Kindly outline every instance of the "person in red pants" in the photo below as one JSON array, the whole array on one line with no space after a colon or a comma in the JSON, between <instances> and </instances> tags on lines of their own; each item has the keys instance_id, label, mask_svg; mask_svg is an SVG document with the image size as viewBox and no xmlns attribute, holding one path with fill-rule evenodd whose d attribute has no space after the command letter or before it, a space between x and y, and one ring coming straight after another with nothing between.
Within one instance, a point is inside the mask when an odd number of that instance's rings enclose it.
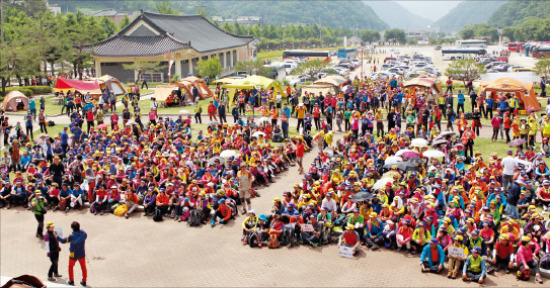
<instances>
[{"instance_id":1,"label":"person in red pants","mask_svg":"<svg viewBox=\"0 0 550 288\"><path fill-rule=\"evenodd\" d=\"M78 261L81 267L83 279L80 283L82 286L86 286L87 276L87 272L85 258L85 243L87 235L84 231L80 229L80 224L74 220L71 225L73 232L70 236L66 238L62 238L56 235L57 240L62 243L70 243L69 252L70 252L69 265L69 279L68 284L74 286L74 274L73 269L77 261Z\"/></svg>"}]
</instances>

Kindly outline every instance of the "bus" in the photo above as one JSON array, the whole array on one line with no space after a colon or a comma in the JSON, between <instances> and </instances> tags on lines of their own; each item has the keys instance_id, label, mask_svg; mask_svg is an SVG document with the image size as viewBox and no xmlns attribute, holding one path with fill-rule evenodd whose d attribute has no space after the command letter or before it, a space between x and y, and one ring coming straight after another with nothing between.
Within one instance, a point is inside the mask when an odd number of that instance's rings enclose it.
<instances>
[{"instance_id":1,"label":"bus","mask_svg":"<svg viewBox=\"0 0 550 288\"><path fill-rule=\"evenodd\" d=\"M330 60L329 51L321 51L301 50L285 50L282 55L283 60L289 58L323 58L323 60L331 61Z\"/></svg>"},{"instance_id":2,"label":"bus","mask_svg":"<svg viewBox=\"0 0 550 288\"><path fill-rule=\"evenodd\" d=\"M519 53L523 44L524 43L518 42L509 42L507 46L507 47L510 52L517 52Z\"/></svg>"},{"instance_id":3,"label":"bus","mask_svg":"<svg viewBox=\"0 0 550 288\"><path fill-rule=\"evenodd\" d=\"M487 46L487 42L486 40L472 39L470 40L457 40L456 42L456 46L459 48L486 48Z\"/></svg>"},{"instance_id":4,"label":"bus","mask_svg":"<svg viewBox=\"0 0 550 288\"><path fill-rule=\"evenodd\" d=\"M445 48L441 50L442 52L442 56L443 60L457 60L469 57L473 57L473 58L481 56L488 54L487 53L485 49L477 48Z\"/></svg>"},{"instance_id":5,"label":"bus","mask_svg":"<svg viewBox=\"0 0 550 288\"><path fill-rule=\"evenodd\" d=\"M532 48L532 57L536 58L549 57L550 57L550 46L546 45L544 46L536 46Z\"/></svg>"},{"instance_id":6,"label":"bus","mask_svg":"<svg viewBox=\"0 0 550 288\"><path fill-rule=\"evenodd\" d=\"M356 57L357 52L357 48L340 48L342 49L338 49L337 54L338 59L355 59Z\"/></svg>"}]
</instances>

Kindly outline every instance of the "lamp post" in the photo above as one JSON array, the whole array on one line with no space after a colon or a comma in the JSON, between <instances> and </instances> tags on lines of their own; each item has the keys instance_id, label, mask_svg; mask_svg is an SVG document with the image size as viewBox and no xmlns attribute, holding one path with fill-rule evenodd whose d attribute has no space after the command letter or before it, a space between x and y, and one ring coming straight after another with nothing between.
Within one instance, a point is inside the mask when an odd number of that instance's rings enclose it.
<instances>
[{"instance_id":1,"label":"lamp post","mask_svg":"<svg viewBox=\"0 0 550 288\"><path fill-rule=\"evenodd\" d=\"M499 47L502 47L502 39L503 27L499 27L501 26L497 27L497 31L499 38Z\"/></svg>"}]
</instances>

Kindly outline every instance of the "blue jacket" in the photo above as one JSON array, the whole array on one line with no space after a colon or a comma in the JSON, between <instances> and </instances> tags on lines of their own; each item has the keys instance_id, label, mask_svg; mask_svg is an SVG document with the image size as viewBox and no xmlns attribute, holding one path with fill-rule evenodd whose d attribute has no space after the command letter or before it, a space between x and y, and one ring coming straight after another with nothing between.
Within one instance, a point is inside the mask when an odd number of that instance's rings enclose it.
<instances>
[{"instance_id":1,"label":"blue jacket","mask_svg":"<svg viewBox=\"0 0 550 288\"><path fill-rule=\"evenodd\" d=\"M482 257L481 260L481 264L480 266L482 271L481 272L481 277L485 278L486 274L486 269L485 262ZM468 269L470 265L470 261L473 256L470 255L467 259L463 267L463 273L467 273ZM480 256L477 257L481 257L481 254Z\"/></svg>"},{"instance_id":2,"label":"blue jacket","mask_svg":"<svg viewBox=\"0 0 550 288\"><path fill-rule=\"evenodd\" d=\"M432 251L429 243L423 249L421 254L420 256L420 260L421 262L425 261L429 261L430 266L434 266L435 265L432 261L432 254L431 256ZM444 265L445 258L445 254L443 249L441 245L437 244L437 248L439 259L439 265Z\"/></svg>"},{"instance_id":3,"label":"blue jacket","mask_svg":"<svg viewBox=\"0 0 550 288\"><path fill-rule=\"evenodd\" d=\"M84 231L80 230L72 233L69 237L65 238L57 237L57 240L62 243L70 243L69 252L70 250L70 258L73 259L80 259L85 257L85 241L87 237L87 235Z\"/></svg>"}]
</instances>

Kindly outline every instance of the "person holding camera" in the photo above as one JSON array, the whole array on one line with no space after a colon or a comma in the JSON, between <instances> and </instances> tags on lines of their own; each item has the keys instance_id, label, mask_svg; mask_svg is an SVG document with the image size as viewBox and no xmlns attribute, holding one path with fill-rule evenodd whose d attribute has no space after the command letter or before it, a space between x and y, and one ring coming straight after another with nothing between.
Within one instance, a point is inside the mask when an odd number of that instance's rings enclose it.
<instances>
[{"instance_id":1,"label":"person holding camera","mask_svg":"<svg viewBox=\"0 0 550 288\"><path fill-rule=\"evenodd\" d=\"M43 196L42 198L42 194L40 190L36 190L35 192L35 196L32 200L31 203L32 209L36 219L38 222L38 226L36 231L36 237L43 239L44 217L44 213L45 215L47 211L46 208L47 201Z\"/></svg>"}]
</instances>

